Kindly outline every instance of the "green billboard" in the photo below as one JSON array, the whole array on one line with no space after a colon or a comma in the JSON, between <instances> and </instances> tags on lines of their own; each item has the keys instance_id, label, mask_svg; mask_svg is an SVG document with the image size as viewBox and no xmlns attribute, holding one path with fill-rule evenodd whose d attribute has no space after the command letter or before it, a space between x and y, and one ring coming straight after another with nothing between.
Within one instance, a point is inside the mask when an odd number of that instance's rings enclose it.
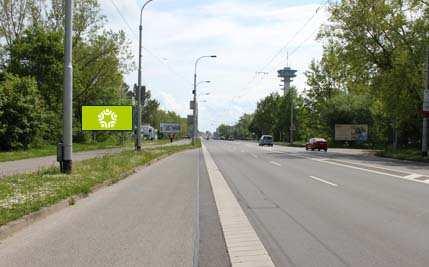
<instances>
[{"instance_id":1,"label":"green billboard","mask_svg":"<svg viewBox=\"0 0 429 267\"><path fill-rule=\"evenodd\" d=\"M82 106L82 131L132 131L133 118L132 113L132 106Z\"/></svg>"}]
</instances>

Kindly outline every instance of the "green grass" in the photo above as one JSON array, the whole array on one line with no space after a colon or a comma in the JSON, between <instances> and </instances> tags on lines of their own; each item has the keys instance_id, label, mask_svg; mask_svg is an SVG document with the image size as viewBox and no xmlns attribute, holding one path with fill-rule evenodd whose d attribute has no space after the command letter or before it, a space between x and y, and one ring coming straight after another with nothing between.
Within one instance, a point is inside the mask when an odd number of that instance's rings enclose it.
<instances>
[{"instance_id":1,"label":"green grass","mask_svg":"<svg viewBox=\"0 0 429 267\"><path fill-rule=\"evenodd\" d=\"M188 145L168 146L144 149L144 152L125 151L121 153L87 160L74 163L72 175L66 175L59 172L58 168L50 168L41 170L31 174L23 174L5 177L0 180L0 226L34 212L39 210L44 207L50 206L62 200L72 199L73 196L89 194L95 185L103 183L114 183L126 177L137 167L145 164L157 158L188 149L200 147L200 142L196 146Z\"/></svg>"},{"instance_id":2,"label":"green grass","mask_svg":"<svg viewBox=\"0 0 429 267\"><path fill-rule=\"evenodd\" d=\"M420 150L416 148L408 148L398 149L394 150L394 149L389 148L382 151L378 151L376 155L382 157L398 159L403 160L417 161L421 162L425 162L429 163L429 157L423 157Z\"/></svg>"},{"instance_id":3,"label":"green grass","mask_svg":"<svg viewBox=\"0 0 429 267\"><path fill-rule=\"evenodd\" d=\"M40 148L34 148L26 150L15 151L9 152L0 152L0 162L11 161L45 156L56 155L56 146L52 145L47 145ZM73 146L73 152L80 152L93 150L115 148L125 146L133 147L133 141L129 141L122 145L116 142L108 141L109 142L90 143L86 144L74 143ZM153 145L165 144L171 142L168 140L158 140L156 141L144 141L144 145Z\"/></svg>"}]
</instances>

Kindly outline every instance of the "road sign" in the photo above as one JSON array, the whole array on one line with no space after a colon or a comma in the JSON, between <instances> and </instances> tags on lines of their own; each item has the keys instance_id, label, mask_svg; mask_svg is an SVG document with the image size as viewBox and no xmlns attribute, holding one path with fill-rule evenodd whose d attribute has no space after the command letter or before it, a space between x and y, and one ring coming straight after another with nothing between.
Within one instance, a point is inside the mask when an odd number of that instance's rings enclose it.
<instances>
[{"instance_id":1,"label":"road sign","mask_svg":"<svg viewBox=\"0 0 429 267\"><path fill-rule=\"evenodd\" d=\"M193 125L194 121L194 116L192 115L188 115L187 120L188 125Z\"/></svg>"},{"instance_id":2,"label":"road sign","mask_svg":"<svg viewBox=\"0 0 429 267\"><path fill-rule=\"evenodd\" d=\"M133 116L132 113L132 106L82 106L82 131L132 131Z\"/></svg>"},{"instance_id":3,"label":"road sign","mask_svg":"<svg viewBox=\"0 0 429 267\"><path fill-rule=\"evenodd\" d=\"M181 129L180 124L174 123L161 123L160 126L160 131L163 133L180 133Z\"/></svg>"},{"instance_id":4,"label":"road sign","mask_svg":"<svg viewBox=\"0 0 429 267\"><path fill-rule=\"evenodd\" d=\"M190 102L190 108L192 111L195 107L195 103L192 99Z\"/></svg>"}]
</instances>

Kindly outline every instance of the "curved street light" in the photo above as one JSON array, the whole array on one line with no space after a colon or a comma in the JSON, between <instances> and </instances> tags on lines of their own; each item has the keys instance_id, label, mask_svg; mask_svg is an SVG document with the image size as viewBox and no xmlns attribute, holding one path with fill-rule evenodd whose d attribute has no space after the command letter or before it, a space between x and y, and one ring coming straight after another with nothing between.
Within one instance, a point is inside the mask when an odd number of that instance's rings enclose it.
<instances>
[{"instance_id":1,"label":"curved street light","mask_svg":"<svg viewBox=\"0 0 429 267\"><path fill-rule=\"evenodd\" d=\"M140 15L139 36L139 57L138 78L137 99L137 127L136 140L135 149L136 151L140 151L142 146L141 143L141 123L142 125L141 117L142 109L141 111L142 101L142 87L141 85L142 67L142 19L143 11L148 4L154 1L155 0L147 0L143 5L140 11Z\"/></svg>"},{"instance_id":2,"label":"curved street light","mask_svg":"<svg viewBox=\"0 0 429 267\"><path fill-rule=\"evenodd\" d=\"M193 117L194 121L193 130L193 143L195 144L196 139L197 137L198 129L198 125L197 111L198 107L197 98L197 69L199 61L205 58L217 58L217 56L215 55L208 55L206 56L202 56L198 58L195 62L194 71L194 88L193 92L194 96L194 101L195 105L193 111Z\"/></svg>"}]
</instances>

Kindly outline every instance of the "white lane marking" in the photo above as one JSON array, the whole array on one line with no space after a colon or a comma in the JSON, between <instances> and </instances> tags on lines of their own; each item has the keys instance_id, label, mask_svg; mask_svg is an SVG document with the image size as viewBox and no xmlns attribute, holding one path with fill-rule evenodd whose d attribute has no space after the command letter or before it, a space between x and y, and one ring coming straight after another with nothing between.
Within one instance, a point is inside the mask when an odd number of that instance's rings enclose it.
<instances>
[{"instance_id":1,"label":"white lane marking","mask_svg":"<svg viewBox=\"0 0 429 267\"><path fill-rule=\"evenodd\" d=\"M360 163L358 163L334 159L337 161L339 161L343 163L329 161L329 158L314 157L310 157L293 154L291 155L295 157L306 159L324 163L335 165L348 168L360 170L381 175L384 175L404 180L417 182L420 183L429 184L429 180L422 181L422 180L415 179L426 175L419 174L406 172L407 171L396 170L375 165ZM366 169L365 167L370 168L372 167L388 171L392 171L401 172L407 174L407 173L410 175L404 176L396 175L378 171ZM347 163L352 164L358 164L362 166L364 167L359 167L347 165Z\"/></svg>"},{"instance_id":2,"label":"white lane marking","mask_svg":"<svg viewBox=\"0 0 429 267\"><path fill-rule=\"evenodd\" d=\"M329 181L313 176L308 176L313 179L327 184L335 187L338 187L338 185Z\"/></svg>"},{"instance_id":3,"label":"white lane marking","mask_svg":"<svg viewBox=\"0 0 429 267\"><path fill-rule=\"evenodd\" d=\"M281 167L282 165L281 164L274 161L270 161L269 163L270 163L277 166Z\"/></svg>"},{"instance_id":4,"label":"white lane marking","mask_svg":"<svg viewBox=\"0 0 429 267\"><path fill-rule=\"evenodd\" d=\"M249 154L251 155L255 158L258 158L258 156L252 153Z\"/></svg>"},{"instance_id":5,"label":"white lane marking","mask_svg":"<svg viewBox=\"0 0 429 267\"><path fill-rule=\"evenodd\" d=\"M202 144L202 149L204 157L218 212L222 229L231 263L232 267L239 266L255 266L255 262L260 266L275 267L267 251L260 240L226 181L222 174L218 168L204 144ZM242 247L248 248L249 253L240 253Z\"/></svg>"},{"instance_id":6,"label":"white lane marking","mask_svg":"<svg viewBox=\"0 0 429 267\"><path fill-rule=\"evenodd\" d=\"M243 150L241 150L241 153L245 153L245 151Z\"/></svg>"},{"instance_id":7,"label":"white lane marking","mask_svg":"<svg viewBox=\"0 0 429 267\"><path fill-rule=\"evenodd\" d=\"M418 174L413 173L415 174L411 174L409 175L404 177L404 178L409 179L414 179L422 177L424 175Z\"/></svg>"}]
</instances>

